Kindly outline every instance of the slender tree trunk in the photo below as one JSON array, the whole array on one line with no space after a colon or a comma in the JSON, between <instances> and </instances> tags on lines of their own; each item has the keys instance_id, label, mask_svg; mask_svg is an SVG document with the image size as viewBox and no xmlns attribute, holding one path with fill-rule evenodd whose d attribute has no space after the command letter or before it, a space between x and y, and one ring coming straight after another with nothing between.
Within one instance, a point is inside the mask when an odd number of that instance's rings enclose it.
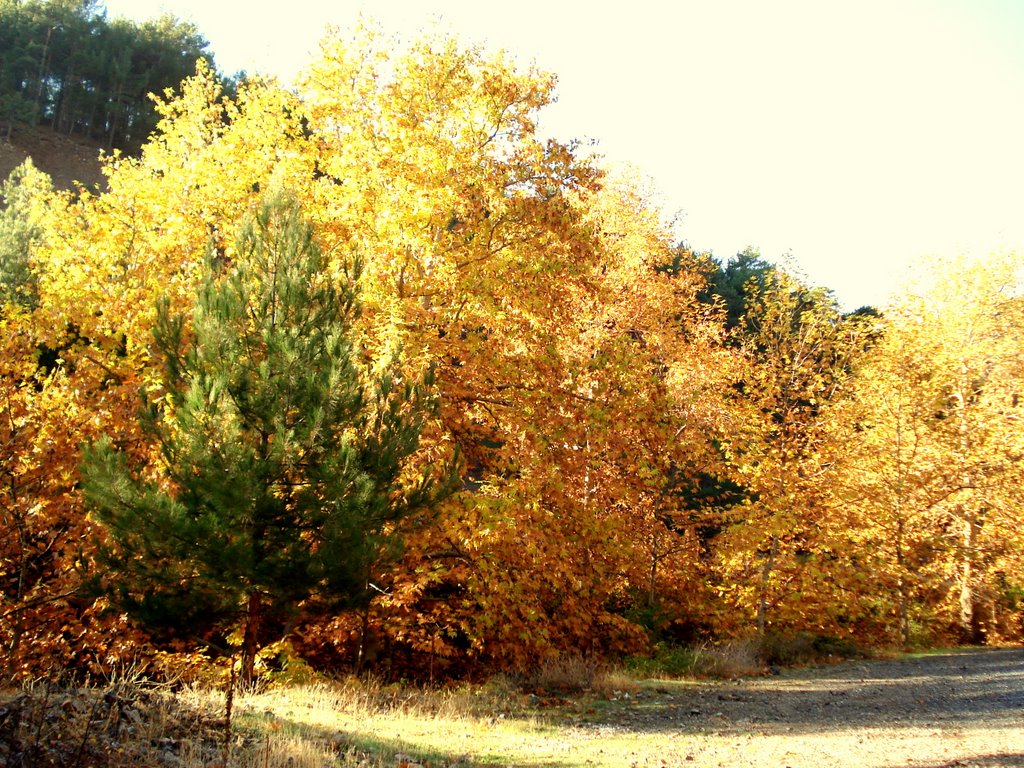
<instances>
[{"instance_id":1,"label":"slender tree trunk","mask_svg":"<svg viewBox=\"0 0 1024 768\"><path fill-rule=\"evenodd\" d=\"M47 56L54 26L47 29L45 40L43 45L38 78L36 94L34 105L33 126L37 126L40 122L42 114L42 96L46 74Z\"/></svg>"},{"instance_id":2,"label":"slender tree trunk","mask_svg":"<svg viewBox=\"0 0 1024 768\"><path fill-rule=\"evenodd\" d=\"M368 660L369 626L369 621L370 607L368 602L363 610L361 618L360 637L357 654L356 667L356 675L362 675Z\"/></svg>"},{"instance_id":3,"label":"slender tree trunk","mask_svg":"<svg viewBox=\"0 0 1024 768\"><path fill-rule=\"evenodd\" d=\"M255 660L260 648L259 641L259 633L262 610L261 596L257 590L249 592L243 638L240 681L243 690L247 690L252 687L255 677Z\"/></svg>"},{"instance_id":4,"label":"slender tree trunk","mask_svg":"<svg viewBox=\"0 0 1024 768\"><path fill-rule=\"evenodd\" d=\"M778 539L777 535L772 535L769 548L761 573L760 592L757 613L757 631L759 636L764 636L766 629L766 621L770 582L778 549Z\"/></svg>"},{"instance_id":5,"label":"slender tree trunk","mask_svg":"<svg viewBox=\"0 0 1024 768\"><path fill-rule=\"evenodd\" d=\"M28 572L27 542L20 519L17 524L19 544L19 563L17 588L14 602L16 607L11 619L12 623L7 651L7 676L13 680L18 658L25 621L25 607L24 603L25 593L25 588Z\"/></svg>"},{"instance_id":6,"label":"slender tree trunk","mask_svg":"<svg viewBox=\"0 0 1024 768\"><path fill-rule=\"evenodd\" d=\"M904 552L904 546L905 522L903 516L902 504L897 499L897 530L895 546L896 551L898 615L899 634L902 647L908 647L910 642L909 603L906 560Z\"/></svg>"},{"instance_id":7,"label":"slender tree trunk","mask_svg":"<svg viewBox=\"0 0 1024 768\"><path fill-rule=\"evenodd\" d=\"M895 453L896 451L897 468L895 508L896 526L895 550L897 573L898 627L901 646L905 648L909 646L910 640L908 568L907 567L904 543L907 537L904 500L905 486L905 477L903 437L903 400L901 396L897 412Z\"/></svg>"},{"instance_id":8,"label":"slender tree trunk","mask_svg":"<svg viewBox=\"0 0 1024 768\"><path fill-rule=\"evenodd\" d=\"M25 518L17 511L19 502L18 489L12 473L9 480L10 520L17 534L18 577L14 602L16 609L13 615L10 637L7 651L8 673L13 680L25 624L25 599L27 588L30 544ZM5 527L7 527L7 520L3 520Z\"/></svg>"},{"instance_id":9,"label":"slender tree trunk","mask_svg":"<svg viewBox=\"0 0 1024 768\"><path fill-rule=\"evenodd\" d=\"M647 604L649 609L653 610L656 602L656 589L658 564L659 560L657 543L658 533L652 534L650 554L651 559L649 573Z\"/></svg>"},{"instance_id":10,"label":"slender tree trunk","mask_svg":"<svg viewBox=\"0 0 1024 768\"><path fill-rule=\"evenodd\" d=\"M978 643L982 640L975 608L975 599L973 585L975 576L973 567L975 555L978 520L977 513L970 510L966 504L961 504L957 516L962 526L960 565L959 621L962 638L966 643ZM971 447L971 435L967 411L973 391L966 363L962 363L960 389L956 399L959 410L959 449L961 466L966 466ZM964 470L961 481L964 489L969 488L973 485L970 472Z\"/></svg>"},{"instance_id":11,"label":"slender tree trunk","mask_svg":"<svg viewBox=\"0 0 1024 768\"><path fill-rule=\"evenodd\" d=\"M962 523L962 541L963 551L961 556L960 575L959 613L960 628L964 641L973 644L978 644L984 641L980 619L975 603L976 599L973 586L974 577L973 566L977 534L977 522L971 515L965 514Z\"/></svg>"},{"instance_id":12,"label":"slender tree trunk","mask_svg":"<svg viewBox=\"0 0 1024 768\"><path fill-rule=\"evenodd\" d=\"M365 670L367 664L370 660L370 615L372 598L371 585L371 567L367 567L364 573L364 591L365 602L362 607L360 634L356 663L356 674L361 675Z\"/></svg>"},{"instance_id":13,"label":"slender tree trunk","mask_svg":"<svg viewBox=\"0 0 1024 768\"><path fill-rule=\"evenodd\" d=\"M107 133L106 140L107 150L112 152L122 116L123 110L122 100L124 96L124 83L122 79L118 84L115 96L111 101L108 111L109 115L109 127Z\"/></svg>"},{"instance_id":14,"label":"slender tree trunk","mask_svg":"<svg viewBox=\"0 0 1024 768\"><path fill-rule=\"evenodd\" d=\"M898 616L901 647L906 648L910 645L909 603L908 598L905 592L906 586L903 578L901 574L898 585L899 595Z\"/></svg>"}]
</instances>

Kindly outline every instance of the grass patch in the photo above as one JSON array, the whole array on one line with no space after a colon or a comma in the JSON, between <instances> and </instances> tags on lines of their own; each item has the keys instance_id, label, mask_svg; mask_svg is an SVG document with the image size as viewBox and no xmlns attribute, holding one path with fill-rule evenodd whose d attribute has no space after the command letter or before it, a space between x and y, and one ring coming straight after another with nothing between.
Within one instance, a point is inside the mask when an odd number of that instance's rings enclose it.
<instances>
[{"instance_id":1,"label":"grass patch","mask_svg":"<svg viewBox=\"0 0 1024 768\"><path fill-rule=\"evenodd\" d=\"M834 662L852 658L863 658L864 654L852 640L810 633L777 634L769 633L763 637L738 640L716 645L689 647L658 644L650 655L633 657L627 660L625 667L627 673L637 678L649 679L730 679L762 675L780 668Z\"/></svg>"},{"instance_id":2,"label":"grass patch","mask_svg":"<svg viewBox=\"0 0 1024 768\"><path fill-rule=\"evenodd\" d=\"M909 659L949 655L965 655L977 653L982 653L993 650L993 646L957 646L955 647L950 647L919 649L898 653L895 657Z\"/></svg>"},{"instance_id":3,"label":"grass patch","mask_svg":"<svg viewBox=\"0 0 1024 768\"><path fill-rule=\"evenodd\" d=\"M748 642L732 642L726 644L693 648L658 644L650 656L632 657L627 660L625 668L628 673L638 678L651 679L680 679L685 678L708 679L727 679L764 674L764 666L758 658L755 646Z\"/></svg>"},{"instance_id":4,"label":"grass patch","mask_svg":"<svg viewBox=\"0 0 1024 768\"><path fill-rule=\"evenodd\" d=\"M640 687L635 678L629 671L610 667L590 659L579 656L570 655L549 658L529 673L520 677L516 682L520 690L535 697L594 695L607 697L622 693L639 691Z\"/></svg>"}]
</instances>

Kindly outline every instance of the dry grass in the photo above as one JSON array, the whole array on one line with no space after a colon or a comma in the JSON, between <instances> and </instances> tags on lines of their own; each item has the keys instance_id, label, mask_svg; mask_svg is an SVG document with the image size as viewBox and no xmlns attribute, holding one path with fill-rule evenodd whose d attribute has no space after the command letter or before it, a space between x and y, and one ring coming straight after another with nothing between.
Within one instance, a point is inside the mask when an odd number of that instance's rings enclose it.
<instances>
[{"instance_id":1,"label":"dry grass","mask_svg":"<svg viewBox=\"0 0 1024 768\"><path fill-rule=\"evenodd\" d=\"M730 765L814 767L860 765L880 768L897 764L948 765L966 755L968 765L1003 765L995 757L1010 756L1020 766L1024 748L1019 728L1006 726L1013 713L993 710L989 722L975 722L975 712L946 729L905 720L906 695L893 686L868 686L891 698L892 705L861 704L870 717L864 725L848 719L856 698L838 693L863 688L863 671L824 673L825 678L779 676L715 683L680 680L645 683L623 673L591 667L572 659L552 662L535 677L557 686L588 684L587 692L568 699L541 696L499 676L485 685L429 690L353 680L276 687L236 698L230 739L224 722L224 692L196 687L173 691L122 682L81 691L42 685L0 697L0 764L7 768L135 767L212 768L470 768L474 766L593 768L678 765L711 766ZM750 663L753 654L747 646L708 647L685 661L705 669L736 671Z\"/></svg>"},{"instance_id":2,"label":"dry grass","mask_svg":"<svg viewBox=\"0 0 1024 768\"><path fill-rule=\"evenodd\" d=\"M554 757L566 736L566 723L580 722L579 712L596 712L616 701L637 702L647 696L637 674L605 667L578 655L550 659L528 675L512 678L497 676L482 685L465 685L442 690L382 684L378 681L355 678L298 685L277 684L255 693L234 696L229 723L224 691L210 686L151 687L129 674L116 681L81 690L42 684L0 698L0 764L8 767L135 766L139 768L321 768L327 766L374 768L421 765L436 768L477 765L531 765L564 764ZM736 645L689 651L685 661L690 675L727 677L760 671L750 647ZM602 765L601 754L617 754L617 735L607 739L589 735L585 752Z\"/></svg>"},{"instance_id":3,"label":"dry grass","mask_svg":"<svg viewBox=\"0 0 1024 768\"><path fill-rule=\"evenodd\" d=\"M759 675L764 673L764 665L756 648L750 642L738 641L698 650L698 676L711 678L730 679Z\"/></svg>"},{"instance_id":4,"label":"dry grass","mask_svg":"<svg viewBox=\"0 0 1024 768\"><path fill-rule=\"evenodd\" d=\"M0 764L8 768L70 768L74 766L158 768L324 768L466 767L476 765L505 765L511 755L519 755L530 764L547 764L553 757L550 746L556 743L560 727L537 711L543 708L557 719L563 699L548 699L521 688L522 682L499 676L481 685L466 685L442 690L384 685L376 681L351 679L296 686L281 686L233 697L230 730L225 719L225 692L207 687L153 688L134 680L81 689L42 684L0 696ZM576 658L551 662L535 674L530 684L543 684L548 691L572 696L587 690L590 698L612 698L624 692L638 692L639 685L623 673L603 670Z\"/></svg>"},{"instance_id":5,"label":"dry grass","mask_svg":"<svg viewBox=\"0 0 1024 768\"><path fill-rule=\"evenodd\" d=\"M441 690L382 684L375 680L349 679L300 685L275 685L257 693L234 695L229 724L224 691L211 686L152 687L131 676L82 690L42 684L0 696L0 764L8 767L135 766L139 768L318 768L337 765L350 768L444 767L510 764L544 765L551 764L564 736L568 696L589 711L607 701L628 700L643 688L632 675L572 655L547 661L529 675L512 678L496 676L483 685L467 685ZM590 739L595 755L612 748L600 739Z\"/></svg>"},{"instance_id":6,"label":"dry grass","mask_svg":"<svg viewBox=\"0 0 1024 768\"><path fill-rule=\"evenodd\" d=\"M434 768L470 764L466 756L481 732L490 731L500 740L536 729L534 720L523 712L524 697L501 677L485 685L438 691L353 680L278 688L234 697L230 729L225 717L225 692L206 688L148 688L135 681L81 689L42 684L0 694L0 765L10 768L70 768L80 765L191 768L322 768L329 765L374 768L428 764Z\"/></svg>"},{"instance_id":7,"label":"dry grass","mask_svg":"<svg viewBox=\"0 0 1024 768\"><path fill-rule=\"evenodd\" d=\"M152 687L132 675L84 690L41 684L0 697L0 764L10 768L69 768L81 765L150 768L320 768L336 765L349 768L444 767L480 765L551 764L564 736L568 697L589 711L607 701L628 700L643 688L628 672L605 668L585 658L569 656L549 660L528 675L514 678L496 676L483 685L465 685L442 690L383 684L375 680L352 679L297 685L274 684L259 692L233 696L231 721L227 721L225 691L209 686ZM613 748L601 739L591 739L587 751L597 755ZM710 657L720 666L736 666L718 649Z\"/></svg>"},{"instance_id":8,"label":"dry grass","mask_svg":"<svg viewBox=\"0 0 1024 768\"><path fill-rule=\"evenodd\" d=\"M520 680L519 687L533 694L542 696L553 695L572 696L584 694L593 694L603 697L625 692L634 693L641 689L635 679L623 670L609 667L592 659L574 655L567 655L549 658Z\"/></svg>"},{"instance_id":9,"label":"dry grass","mask_svg":"<svg viewBox=\"0 0 1024 768\"><path fill-rule=\"evenodd\" d=\"M215 744L217 729L216 713L193 709L177 700L167 690L146 688L133 681L122 681L101 686L85 688L69 688L50 683L35 683L20 691L0 694L0 764L13 768L36 766L53 767L87 765L104 766L127 765L153 766L174 765L177 752L194 740L196 734L214 734L207 740Z\"/></svg>"}]
</instances>

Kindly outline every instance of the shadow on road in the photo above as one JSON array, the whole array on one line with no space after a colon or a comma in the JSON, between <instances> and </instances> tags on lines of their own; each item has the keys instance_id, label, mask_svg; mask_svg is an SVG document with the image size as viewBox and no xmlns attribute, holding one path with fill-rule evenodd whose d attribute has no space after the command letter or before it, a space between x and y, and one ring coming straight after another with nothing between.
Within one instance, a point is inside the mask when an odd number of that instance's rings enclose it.
<instances>
[{"instance_id":1,"label":"shadow on road","mask_svg":"<svg viewBox=\"0 0 1024 768\"><path fill-rule=\"evenodd\" d=\"M914 768L1009 768L1019 766L1024 766L1024 754L1007 754L1005 755L982 755L960 760L918 766ZM893 768L904 768L903 764L891 766Z\"/></svg>"},{"instance_id":2,"label":"shadow on road","mask_svg":"<svg viewBox=\"0 0 1024 768\"><path fill-rule=\"evenodd\" d=\"M876 662L848 662L832 667L788 670L778 677L750 679L684 689L609 713L609 720L621 728L638 731L820 732L858 728L967 728L981 723L990 728L1021 728L1024 716L1024 649L999 649Z\"/></svg>"}]
</instances>

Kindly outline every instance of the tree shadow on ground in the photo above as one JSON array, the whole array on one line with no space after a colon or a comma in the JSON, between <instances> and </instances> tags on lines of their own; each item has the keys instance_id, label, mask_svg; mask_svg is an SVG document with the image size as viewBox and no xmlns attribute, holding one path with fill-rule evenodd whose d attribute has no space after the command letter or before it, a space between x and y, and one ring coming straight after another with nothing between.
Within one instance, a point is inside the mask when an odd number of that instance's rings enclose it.
<instances>
[{"instance_id":1,"label":"tree shadow on ground","mask_svg":"<svg viewBox=\"0 0 1024 768\"><path fill-rule=\"evenodd\" d=\"M480 765L513 765L517 768L549 768L562 764L549 759L525 760L516 755L513 762L505 762L506 756L495 754L493 750L475 750L471 744L458 749L440 749L420 743L414 738L403 738L351 731L345 731L294 720L277 720L281 727L282 743L285 749L294 749L292 760L288 761L289 755L277 749L288 765L302 765L302 753L310 751L289 737L290 733L301 734L301 738L307 745L334 752L339 758L347 754L347 761L338 765L399 766L441 768L468 768Z\"/></svg>"},{"instance_id":2,"label":"tree shadow on ground","mask_svg":"<svg viewBox=\"0 0 1024 768\"><path fill-rule=\"evenodd\" d=\"M1019 728L1024 710L1024 649L1003 649L875 662L848 662L834 666L784 671L780 676L694 686L666 687L669 693L630 705L611 708L598 726L613 723L619 727L637 731L706 732L710 731L816 733L855 728L924 728L967 727L980 722L991 728Z\"/></svg>"},{"instance_id":3,"label":"tree shadow on ground","mask_svg":"<svg viewBox=\"0 0 1024 768\"><path fill-rule=\"evenodd\" d=\"M1024 765L1024 754L1020 753L1001 755L997 754L985 755L926 765L916 766L917 768L1011 768ZM895 765L891 768L903 768Z\"/></svg>"}]
</instances>

